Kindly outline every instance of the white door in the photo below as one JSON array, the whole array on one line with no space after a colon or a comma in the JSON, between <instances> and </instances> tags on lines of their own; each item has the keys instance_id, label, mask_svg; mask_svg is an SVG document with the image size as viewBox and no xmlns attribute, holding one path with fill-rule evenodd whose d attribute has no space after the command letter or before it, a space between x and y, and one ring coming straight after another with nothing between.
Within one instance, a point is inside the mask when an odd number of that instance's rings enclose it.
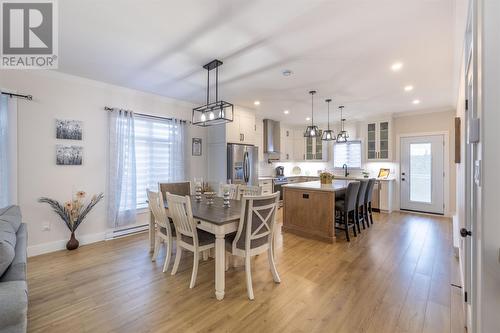
<instances>
[{"instance_id":1,"label":"white door","mask_svg":"<svg viewBox=\"0 0 500 333\"><path fill-rule=\"evenodd\" d=\"M430 135L426 136L405 137L401 138L401 209L429 213L444 214L444 135Z\"/></svg>"}]
</instances>

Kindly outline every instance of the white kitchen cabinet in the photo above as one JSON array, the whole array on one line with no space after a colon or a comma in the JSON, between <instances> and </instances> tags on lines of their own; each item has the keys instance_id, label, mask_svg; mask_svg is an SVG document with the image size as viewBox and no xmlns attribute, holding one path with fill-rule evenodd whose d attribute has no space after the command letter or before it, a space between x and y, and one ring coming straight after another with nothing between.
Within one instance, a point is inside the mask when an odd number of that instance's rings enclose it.
<instances>
[{"instance_id":1,"label":"white kitchen cabinet","mask_svg":"<svg viewBox=\"0 0 500 333\"><path fill-rule=\"evenodd\" d=\"M266 179L262 180L259 180L259 186L261 189L261 194L263 195L272 194L273 192L273 183L272 179Z\"/></svg>"},{"instance_id":2,"label":"white kitchen cabinet","mask_svg":"<svg viewBox=\"0 0 500 333\"><path fill-rule=\"evenodd\" d=\"M393 202L394 184L395 180L379 180L379 207L381 211L390 213L393 209Z\"/></svg>"},{"instance_id":3,"label":"white kitchen cabinet","mask_svg":"<svg viewBox=\"0 0 500 333\"><path fill-rule=\"evenodd\" d=\"M281 145L280 160L283 161L289 161L294 160L294 146L293 131L291 128L287 127L281 127L280 132L280 147Z\"/></svg>"},{"instance_id":4,"label":"white kitchen cabinet","mask_svg":"<svg viewBox=\"0 0 500 333\"><path fill-rule=\"evenodd\" d=\"M255 118L255 126L256 130L255 135L255 144L258 148L258 156L259 162L264 161L264 143L263 124L263 120L259 118Z\"/></svg>"},{"instance_id":5,"label":"white kitchen cabinet","mask_svg":"<svg viewBox=\"0 0 500 333\"><path fill-rule=\"evenodd\" d=\"M226 123L227 143L256 144L256 132L255 115L252 113L244 110L234 109L233 122Z\"/></svg>"},{"instance_id":6,"label":"white kitchen cabinet","mask_svg":"<svg viewBox=\"0 0 500 333\"><path fill-rule=\"evenodd\" d=\"M392 122L389 118L389 120L385 120L368 122L365 124L366 148L367 153L366 158L369 161L388 161L392 160L392 142L391 138L392 132Z\"/></svg>"},{"instance_id":7,"label":"white kitchen cabinet","mask_svg":"<svg viewBox=\"0 0 500 333\"><path fill-rule=\"evenodd\" d=\"M305 152L305 160L312 161L328 161L328 143L321 140L322 131L320 131L320 136L313 138L304 138Z\"/></svg>"},{"instance_id":8,"label":"white kitchen cabinet","mask_svg":"<svg viewBox=\"0 0 500 333\"><path fill-rule=\"evenodd\" d=\"M305 147L304 143L303 130L296 129L294 130L293 131L293 160L296 161L303 161L305 158Z\"/></svg>"}]
</instances>

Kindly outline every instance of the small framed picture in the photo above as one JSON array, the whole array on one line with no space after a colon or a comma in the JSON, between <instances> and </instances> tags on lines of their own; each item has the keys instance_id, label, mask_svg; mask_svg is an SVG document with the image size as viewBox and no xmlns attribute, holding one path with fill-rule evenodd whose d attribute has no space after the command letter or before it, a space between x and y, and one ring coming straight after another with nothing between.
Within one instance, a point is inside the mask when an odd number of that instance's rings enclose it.
<instances>
[{"instance_id":1,"label":"small framed picture","mask_svg":"<svg viewBox=\"0 0 500 333\"><path fill-rule=\"evenodd\" d=\"M192 138L192 156L202 156L202 139L200 138Z\"/></svg>"},{"instance_id":2,"label":"small framed picture","mask_svg":"<svg viewBox=\"0 0 500 333\"><path fill-rule=\"evenodd\" d=\"M56 165L82 165L83 147L77 146L56 145Z\"/></svg>"},{"instance_id":3,"label":"small framed picture","mask_svg":"<svg viewBox=\"0 0 500 333\"><path fill-rule=\"evenodd\" d=\"M77 140L82 140L82 136L83 126L82 121L72 120L64 120L56 119L56 139Z\"/></svg>"}]
</instances>

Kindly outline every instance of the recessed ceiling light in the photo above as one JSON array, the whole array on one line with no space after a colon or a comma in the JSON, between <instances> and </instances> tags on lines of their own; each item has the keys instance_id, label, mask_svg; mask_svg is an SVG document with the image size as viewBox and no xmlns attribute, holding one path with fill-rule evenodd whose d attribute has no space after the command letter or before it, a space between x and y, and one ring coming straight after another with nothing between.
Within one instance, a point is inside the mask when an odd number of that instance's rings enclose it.
<instances>
[{"instance_id":1,"label":"recessed ceiling light","mask_svg":"<svg viewBox=\"0 0 500 333\"><path fill-rule=\"evenodd\" d=\"M310 121L311 119L312 118L308 117L307 116L306 121Z\"/></svg>"},{"instance_id":2,"label":"recessed ceiling light","mask_svg":"<svg viewBox=\"0 0 500 333\"><path fill-rule=\"evenodd\" d=\"M259 104L260 106L260 101L256 100L255 102L254 100L254 105L258 106Z\"/></svg>"},{"instance_id":3,"label":"recessed ceiling light","mask_svg":"<svg viewBox=\"0 0 500 333\"><path fill-rule=\"evenodd\" d=\"M287 69L282 72L283 76L287 77L292 75L293 73L294 72L288 69Z\"/></svg>"},{"instance_id":4,"label":"recessed ceiling light","mask_svg":"<svg viewBox=\"0 0 500 333\"><path fill-rule=\"evenodd\" d=\"M395 62L397 63L392 64L391 69L393 71L398 71L402 69L403 65L403 63L399 62Z\"/></svg>"},{"instance_id":5,"label":"recessed ceiling light","mask_svg":"<svg viewBox=\"0 0 500 333\"><path fill-rule=\"evenodd\" d=\"M420 104L420 100L416 99L415 100L414 99L412 103L416 105L419 104Z\"/></svg>"},{"instance_id":6,"label":"recessed ceiling light","mask_svg":"<svg viewBox=\"0 0 500 333\"><path fill-rule=\"evenodd\" d=\"M411 85L408 85L404 87L404 91L408 92L413 90L415 88Z\"/></svg>"},{"instance_id":7,"label":"recessed ceiling light","mask_svg":"<svg viewBox=\"0 0 500 333\"><path fill-rule=\"evenodd\" d=\"M289 114L289 110L284 110L283 113L285 114Z\"/></svg>"}]
</instances>

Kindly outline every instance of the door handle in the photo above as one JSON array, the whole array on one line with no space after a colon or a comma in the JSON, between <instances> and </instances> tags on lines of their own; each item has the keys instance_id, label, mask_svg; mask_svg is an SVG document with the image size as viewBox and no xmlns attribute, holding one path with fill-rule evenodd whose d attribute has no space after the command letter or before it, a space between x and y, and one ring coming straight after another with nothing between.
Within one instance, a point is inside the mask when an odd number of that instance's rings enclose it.
<instances>
[{"instance_id":1,"label":"door handle","mask_svg":"<svg viewBox=\"0 0 500 333\"><path fill-rule=\"evenodd\" d=\"M247 172L247 164L248 152L246 152L244 153L243 164L243 177L245 182L249 181L246 179L248 179Z\"/></svg>"},{"instance_id":2,"label":"door handle","mask_svg":"<svg viewBox=\"0 0 500 333\"><path fill-rule=\"evenodd\" d=\"M471 231L466 229L467 228L462 228L461 227L460 232L461 237L466 238L468 236L472 236L472 232Z\"/></svg>"}]
</instances>

